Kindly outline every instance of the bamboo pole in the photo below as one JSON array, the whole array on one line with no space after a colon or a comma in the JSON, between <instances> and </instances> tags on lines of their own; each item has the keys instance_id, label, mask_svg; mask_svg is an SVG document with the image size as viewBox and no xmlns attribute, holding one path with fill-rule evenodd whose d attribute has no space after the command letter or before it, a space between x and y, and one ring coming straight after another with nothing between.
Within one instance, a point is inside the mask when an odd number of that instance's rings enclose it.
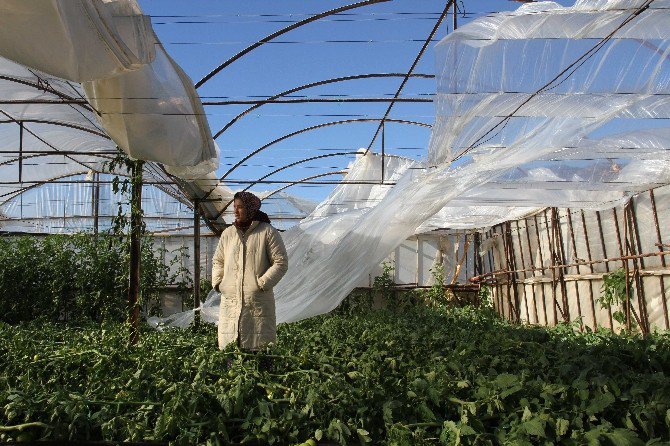
<instances>
[{"instance_id":1,"label":"bamboo pole","mask_svg":"<svg viewBox=\"0 0 670 446\"><path fill-rule=\"evenodd\" d=\"M658 216L653 189L649 191L654 220L657 237L657 244L659 251L663 251L663 243L661 235ZM668 311L664 280L662 275L660 277L660 283L662 302L664 322L666 330L670 329L670 325L668 315ZM661 255L660 259L662 267L666 269L666 263L665 256Z\"/></svg>"},{"instance_id":2,"label":"bamboo pole","mask_svg":"<svg viewBox=\"0 0 670 446\"><path fill-rule=\"evenodd\" d=\"M585 241L585 245L587 250L587 257L589 262L593 261L592 260L590 245L584 211L580 210L582 224ZM595 300L593 290L593 284L590 280L588 283L589 287L589 293L594 325L594 330L598 325L597 316L596 318ZM590 271L593 275L594 272L593 263L589 264Z\"/></svg>"},{"instance_id":3,"label":"bamboo pole","mask_svg":"<svg viewBox=\"0 0 670 446\"><path fill-rule=\"evenodd\" d=\"M607 258L607 252L602 225L601 215L599 211L596 211L596 215L598 226L601 246L603 253L603 257ZM610 327L613 331L613 321L611 308L610 306L607 310ZM605 262L604 265L607 273L611 272L610 271L608 262Z\"/></svg>"}]
</instances>

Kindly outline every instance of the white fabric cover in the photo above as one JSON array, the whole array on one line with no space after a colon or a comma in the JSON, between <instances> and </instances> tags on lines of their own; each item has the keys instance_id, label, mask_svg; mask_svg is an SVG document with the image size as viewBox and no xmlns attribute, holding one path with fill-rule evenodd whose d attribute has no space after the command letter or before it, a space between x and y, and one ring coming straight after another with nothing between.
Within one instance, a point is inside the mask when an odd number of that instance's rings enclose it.
<instances>
[{"instance_id":1,"label":"white fabric cover","mask_svg":"<svg viewBox=\"0 0 670 446\"><path fill-rule=\"evenodd\" d=\"M19 63L64 79L80 82L109 77L139 68L153 59L154 53L151 25L149 18L143 15L135 0L1 0L0 5L0 54Z\"/></svg>"},{"instance_id":2,"label":"white fabric cover","mask_svg":"<svg viewBox=\"0 0 670 446\"><path fill-rule=\"evenodd\" d=\"M132 158L154 161L164 164L169 173L184 179L194 179L215 171L219 163L219 150L212 138L203 107L190 79L170 57L161 46L157 44L155 61L138 70L113 77L82 83L90 104L99 112L98 119L112 139Z\"/></svg>"}]
</instances>

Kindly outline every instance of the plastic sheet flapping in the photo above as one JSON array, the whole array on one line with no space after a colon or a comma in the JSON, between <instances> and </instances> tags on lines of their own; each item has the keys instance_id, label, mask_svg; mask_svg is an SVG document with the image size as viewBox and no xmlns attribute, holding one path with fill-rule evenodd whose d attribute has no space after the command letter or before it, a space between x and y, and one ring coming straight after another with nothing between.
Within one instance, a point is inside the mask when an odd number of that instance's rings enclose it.
<instances>
[{"instance_id":1,"label":"plastic sheet flapping","mask_svg":"<svg viewBox=\"0 0 670 446\"><path fill-rule=\"evenodd\" d=\"M132 158L154 161L164 164L168 172L180 178L194 180L218 169L219 159L219 149L214 141L200 100L190 79L170 57L160 45L156 45L156 56L153 62L137 70L109 78L90 81L82 84L88 100L99 113L97 117L109 136Z\"/></svg>"},{"instance_id":2,"label":"plastic sheet flapping","mask_svg":"<svg viewBox=\"0 0 670 446\"><path fill-rule=\"evenodd\" d=\"M571 8L548 2L525 5L514 12L483 17L449 35L436 46L437 76L436 118L426 161L410 166L399 164L386 172L397 173L396 186L372 195L373 186L340 185L323 205L283 236L289 255L289 272L275 289L278 322L291 322L330 311L398 245L438 214L440 227L477 228L526 214L538 206L564 206L595 209L612 207L638 191L670 183L668 120L670 116L670 27L670 0L579 1ZM355 161L346 178L363 178L382 163L370 154ZM367 192L371 198L369 205L342 206L351 195L357 204Z\"/></svg>"},{"instance_id":3,"label":"plastic sheet flapping","mask_svg":"<svg viewBox=\"0 0 670 446\"><path fill-rule=\"evenodd\" d=\"M0 54L19 63L64 79L80 82L109 77L137 69L153 60L154 52L150 19L143 15L135 0L3 0L0 4Z\"/></svg>"},{"instance_id":4,"label":"plastic sheet flapping","mask_svg":"<svg viewBox=\"0 0 670 446\"><path fill-rule=\"evenodd\" d=\"M33 94L46 91L50 84L69 81L82 82L88 100L96 112L89 121L98 120L107 134L129 157L162 163L169 173L186 180L196 179L216 170L219 163L219 151L212 137L201 102L190 79L165 51L152 30L149 19L143 15L135 0L5 0L0 3L0 55L31 68L29 72L37 79ZM56 100L68 99L74 91L76 99L81 99L76 87L70 85L71 90L56 96ZM57 110L67 114L72 112L66 104Z\"/></svg>"},{"instance_id":5,"label":"plastic sheet flapping","mask_svg":"<svg viewBox=\"0 0 670 446\"><path fill-rule=\"evenodd\" d=\"M191 324L194 318L194 314L196 310L200 313L200 317L202 321L215 324L218 323L220 299L220 293L211 290L206 299L197 309L174 314L164 318L154 316L147 318L147 323L154 328L161 329L165 327L186 328Z\"/></svg>"}]
</instances>

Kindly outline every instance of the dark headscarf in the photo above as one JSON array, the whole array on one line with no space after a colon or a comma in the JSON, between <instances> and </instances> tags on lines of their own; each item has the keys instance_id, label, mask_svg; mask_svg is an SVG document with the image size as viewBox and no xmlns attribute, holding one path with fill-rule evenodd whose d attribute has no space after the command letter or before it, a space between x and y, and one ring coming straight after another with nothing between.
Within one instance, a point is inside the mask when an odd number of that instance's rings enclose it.
<instances>
[{"instance_id":1,"label":"dark headscarf","mask_svg":"<svg viewBox=\"0 0 670 446\"><path fill-rule=\"evenodd\" d=\"M268 223L270 223L270 220L266 213L260 211L261 201L257 196L250 192L243 191L235 193L234 200L237 199L241 200L247 212L248 217L248 221L241 222L236 219L234 223L236 227L245 230L249 227L252 221L258 221Z\"/></svg>"}]
</instances>

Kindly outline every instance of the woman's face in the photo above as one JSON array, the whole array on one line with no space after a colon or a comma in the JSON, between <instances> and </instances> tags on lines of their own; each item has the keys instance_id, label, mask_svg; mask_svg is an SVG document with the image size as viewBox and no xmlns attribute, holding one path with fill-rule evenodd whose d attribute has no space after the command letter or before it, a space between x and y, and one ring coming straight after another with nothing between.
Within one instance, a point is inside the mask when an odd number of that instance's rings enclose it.
<instances>
[{"instance_id":1,"label":"woman's face","mask_svg":"<svg viewBox=\"0 0 670 446\"><path fill-rule=\"evenodd\" d=\"M248 214L246 209L241 199L235 199L234 202L234 213L237 221L241 222L245 222L248 218Z\"/></svg>"}]
</instances>

